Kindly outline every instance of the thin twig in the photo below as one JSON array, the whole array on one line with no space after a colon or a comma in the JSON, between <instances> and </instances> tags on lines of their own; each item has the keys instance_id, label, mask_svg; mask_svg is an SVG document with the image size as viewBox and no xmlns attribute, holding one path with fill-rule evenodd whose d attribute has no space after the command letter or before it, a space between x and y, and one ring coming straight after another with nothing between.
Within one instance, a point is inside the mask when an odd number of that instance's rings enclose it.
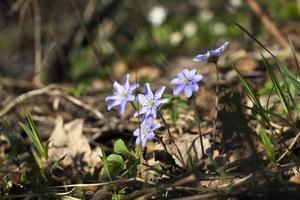
<instances>
[{"instance_id":1,"label":"thin twig","mask_svg":"<svg viewBox=\"0 0 300 200\"><path fill-rule=\"evenodd\" d=\"M0 118L4 116L6 114L14 107L25 100L34 96L44 95L43 94L51 96L60 96L64 98L74 104L85 109L86 110L92 113L99 119L103 119L104 117L102 113L97 109L94 108L78 99L74 97L64 93L65 92L60 91L58 86L53 84L40 89L32 90L26 93L20 95L13 100L6 104L2 110L0 110Z\"/></svg>"},{"instance_id":2,"label":"thin twig","mask_svg":"<svg viewBox=\"0 0 300 200\"><path fill-rule=\"evenodd\" d=\"M37 0L33 0L32 2L34 14L34 56L34 80L33 80L35 85L39 87L43 85L42 82L41 78L42 62L42 48L41 41L42 43L41 28L41 17L39 1Z\"/></svg>"},{"instance_id":3,"label":"thin twig","mask_svg":"<svg viewBox=\"0 0 300 200\"><path fill-rule=\"evenodd\" d=\"M287 148L283 154L278 158L276 162L278 163L279 162L290 152L293 152L291 151L294 146L298 140L300 136L300 132L298 132L297 135L296 135L291 143Z\"/></svg>"},{"instance_id":4,"label":"thin twig","mask_svg":"<svg viewBox=\"0 0 300 200\"><path fill-rule=\"evenodd\" d=\"M143 179L137 177L133 178L122 180L111 181L107 182L97 183L89 183L73 184L57 186L55 186L47 187L50 189L67 188L76 187L84 187L101 186L110 185L118 183L125 183L137 181L138 182L144 183L145 181Z\"/></svg>"},{"instance_id":5,"label":"thin twig","mask_svg":"<svg viewBox=\"0 0 300 200\"><path fill-rule=\"evenodd\" d=\"M260 19L263 25L267 26L266 27L274 37L284 48L288 48L289 44L289 43L286 37L285 36L271 19L264 11L256 0L246 0L251 9Z\"/></svg>"},{"instance_id":6,"label":"thin twig","mask_svg":"<svg viewBox=\"0 0 300 200\"><path fill-rule=\"evenodd\" d=\"M76 1L77 0L70 0L71 3L79 20L80 25L86 37L89 44L96 59L97 65L100 66L101 64L100 54L97 48L94 43L93 43L88 31L86 24L83 18L81 13L80 12L78 4Z\"/></svg>"}]
</instances>

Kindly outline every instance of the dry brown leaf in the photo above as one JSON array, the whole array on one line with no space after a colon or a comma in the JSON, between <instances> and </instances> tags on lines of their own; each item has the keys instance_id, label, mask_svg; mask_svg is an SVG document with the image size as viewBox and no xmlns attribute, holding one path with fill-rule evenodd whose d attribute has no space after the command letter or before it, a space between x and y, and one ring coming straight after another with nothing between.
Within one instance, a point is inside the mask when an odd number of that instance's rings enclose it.
<instances>
[{"instance_id":1,"label":"dry brown leaf","mask_svg":"<svg viewBox=\"0 0 300 200\"><path fill-rule=\"evenodd\" d=\"M298 175L290 177L289 181L296 184L300 184L300 175Z\"/></svg>"},{"instance_id":2,"label":"dry brown leaf","mask_svg":"<svg viewBox=\"0 0 300 200\"><path fill-rule=\"evenodd\" d=\"M242 57L244 58L239 58L241 59L236 60L234 64L239 71L243 73L244 72L251 72L257 70L259 66L257 61L253 58L247 57Z\"/></svg>"},{"instance_id":3,"label":"dry brown leaf","mask_svg":"<svg viewBox=\"0 0 300 200\"><path fill-rule=\"evenodd\" d=\"M122 79L124 75L125 75L128 70L128 68L125 62L123 61L116 61L118 62L114 63L113 73L115 78L118 79Z\"/></svg>"},{"instance_id":4,"label":"dry brown leaf","mask_svg":"<svg viewBox=\"0 0 300 200\"><path fill-rule=\"evenodd\" d=\"M159 77L160 77L161 73L160 68L159 70L156 66L150 65L143 65L145 66L141 66L137 68L138 77L143 78L141 77L145 77L151 80L155 79ZM134 74L134 73L135 72L131 73ZM134 76L133 77L134 79Z\"/></svg>"},{"instance_id":5,"label":"dry brown leaf","mask_svg":"<svg viewBox=\"0 0 300 200\"><path fill-rule=\"evenodd\" d=\"M174 140L179 149L183 157L185 164L191 158L195 161L200 159L201 158L203 154L201 150L201 146L200 142L199 135L195 134L183 133L180 138ZM176 149L175 145L169 144L170 145L166 145L168 150L170 154L174 155L175 154L179 156L179 154L177 150ZM202 136L204 148L204 151L212 147L210 143L209 138L205 137ZM181 162L180 161L176 156L173 156L177 165L183 167ZM158 145L158 150L163 150L163 149L162 145Z\"/></svg>"},{"instance_id":6,"label":"dry brown leaf","mask_svg":"<svg viewBox=\"0 0 300 200\"><path fill-rule=\"evenodd\" d=\"M56 120L56 125L50 137L49 154L49 160L54 161L58 160L65 155L67 155L62 162L63 165L72 165L75 160L80 162L82 164L89 166L94 166L100 161L99 157L101 153L100 147L93 150L91 148L88 140L84 134L83 136L83 124L84 124L82 119L76 119L64 125L62 117L58 116Z\"/></svg>"}]
</instances>

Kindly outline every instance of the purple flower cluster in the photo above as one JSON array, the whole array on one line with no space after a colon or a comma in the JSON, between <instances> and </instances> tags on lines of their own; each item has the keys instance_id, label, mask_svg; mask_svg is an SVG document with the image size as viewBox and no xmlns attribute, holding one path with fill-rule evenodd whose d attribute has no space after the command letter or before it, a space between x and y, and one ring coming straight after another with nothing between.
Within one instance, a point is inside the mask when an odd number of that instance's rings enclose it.
<instances>
[{"instance_id":1,"label":"purple flower cluster","mask_svg":"<svg viewBox=\"0 0 300 200\"><path fill-rule=\"evenodd\" d=\"M115 81L113 84L114 91L112 95L109 96L104 100L108 102L108 110L115 106L119 106L119 111L121 114L124 113L127 103L136 100L139 105L139 109L134 114L135 117L140 116L142 120L140 127L136 129L132 134L136 137L136 144L145 147L147 140L153 140L155 137L154 131L162 126L158 123L155 123L158 111L160 105L165 103L169 100L162 98L162 97L166 87L164 86L159 88L153 93L148 82L144 86L144 94L138 94L136 98L133 93L139 86L138 84L130 84L129 79L129 73L125 77L122 85ZM196 93L199 89L198 83L203 79L203 75L197 73L196 69L189 70L185 69L178 73L176 78L171 81L171 84L175 86L172 94L177 95L182 92L188 98L192 96L195 91ZM227 42L215 50L206 51L208 52L205 54L199 54L192 60L197 61L213 62L216 64L220 55L227 47L229 43Z\"/></svg>"},{"instance_id":2,"label":"purple flower cluster","mask_svg":"<svg viewBox=\"0 0 300 200\"><path fill-rule=\"evenodd\" d=\"M171 82L171 84L175 86L175 90L174 88L173 93L175 95L179 95L179 93L183 92L186 97L191 97L193 93L198 91L199 89L198 82L199 82L203 79L203 75L199 74L197 74L197 70L193 69L189 71L188 69L184 69L184 70L178 73L176 78L174 78ZM200 61L217 63L219 57L222 52L228 47L229 43L230 42L226 42L218 48L214 50L210 50L206 53L204 54L200 54L193 58L193 61Z\"/></svg>"},{"instance_id":3,"label":"purple flower cluster","mask_svg":"<svg viewBox=\"0 0 300 200\"><path fill-rule=\"evenodd\" d=\"M136 111L134 117L141 116L142 121L140 127L134 131L133 135L137 137L136 144L140 144L144 147L147 140L153 140L155 136L153 131L160 128L160 124L154 122L155 118L157 117L157 113L160 105L167 102L167 99L162 98L165 88L164 86L159 88L153 95L149 82L144 85L144 90L145 94L138 94L136 98L133 94L134 90L138 89L139 84L130 84L129 79L129 73L125 77L122 85L115 81L113 84L114 91L112 95L109 96L104 100L108 102L108 110L115 106L119 106L119 113L123 114L128 103L136 99L138 104L140 105L140 110Z\"/></svg>"},{"instance_id":4,"label":"purple flower cluster","mask_svg":"<svg viewBox=\"0 0 300 200\"><path fill-rule=\"evenodd\" d=\"M167 102L169 100L165 99L162 99L162 98L165 88L164 86L157 89L153 95L153 93L148 82L144 86L144 90L145 94L138 94L137 99L137 101L141 107L140 110L136 111L134 115L135 117L139 115L141 116L142 120L142 122L140 128L136 129L133 135L137 137L136 142L136 144L141 144L139 145L145 146L146 141L149 140L153 140L154 138L154 130L159 128L160 124L154 122L155 118L157 117L157 113L160 105Z\"/></svg>"}]
</instances>

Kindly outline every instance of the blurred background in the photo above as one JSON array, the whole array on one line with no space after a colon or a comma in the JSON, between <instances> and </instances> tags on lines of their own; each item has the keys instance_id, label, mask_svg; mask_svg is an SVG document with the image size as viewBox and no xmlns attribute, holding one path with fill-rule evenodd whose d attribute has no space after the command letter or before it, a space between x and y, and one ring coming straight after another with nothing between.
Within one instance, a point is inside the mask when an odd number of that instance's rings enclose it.
<instances>
[{"instance_id":1,"label":"blurred background","mask_svg":"<svg viewBox=\"0 0 300 200\"><path fill-rule=\"evenodd\" d=\"M127 72L138 68L143 73L150 76L158 77L165 71L169 71L174 63L178 63L178 59L186 57L189 59L199 53L203 53L209 48L213 48L225 41L231 41L231 46L251 50L253 42L243 36L242 31L231 21L233 20L243 25L254 35L265 40L266 44L281 48L280 44L250 6L251 0L191 0L183 1L179 0L167 1L150 0L146 1L134 0L119 1L112 0L0 0L0 76L18 81L25 80L40 86L50 83L59 82L79 84L82 89L89 87L91 80L98 79L111 81L122 76ZM299 38L300 0L262 0L258 2L263 11L279 29L281 33L293 40L296 47L300 46Z\"/></svg>"}]
</instances>

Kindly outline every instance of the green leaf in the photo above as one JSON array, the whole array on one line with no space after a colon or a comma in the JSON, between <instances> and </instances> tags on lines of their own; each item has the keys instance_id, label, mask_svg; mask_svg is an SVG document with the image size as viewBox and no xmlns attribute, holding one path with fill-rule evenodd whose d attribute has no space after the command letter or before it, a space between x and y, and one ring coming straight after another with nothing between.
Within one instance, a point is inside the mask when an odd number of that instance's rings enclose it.
<instances>
[{"instance_id":1,"label":"green leaf","mask_svg":"<svg viewBox=\"0 0 300 200\"><path fill-rule=\"evenodd\" d=\"M285 79L287 80L295 87L298 92L300 92L300 83L299 78L286 68L283 64L279 63L278 62L278 66L280 70L282 73L283 77L287 78Z\"/></svg>"},{"instance_id":2,"label":"green leaf","mask_svg":"<svg viewBox=\"0 0 300 200\"><path fill-rule=\"evenodd\" d=\"M235 66L234 64L233 67L237 73L238 76L240 80L245 93L250 99L256 107L258 110L258 112L263 114L264 112L263 113L263 108L260 103L259 98L255 91L254 90L248 82L241 74Z\"/></svg>"},{"instance_id":3,"label":"green leaf","mask_svg":"<svg viewBox=\"0 0 300 200\"><path fill-rule=\"evenodd\" d=\"M262 143L269 159L273 162L275 162L275 157L273 149L273 147L271 139L268 134L267 134L263 128L261 128L260 133Z\"/></svg>"},{"instance_id":4,"label":"green leaf","mask_svg":"<svg viewBox=\"0 0 300 200\"><path fill-rule=\"evenodd\" d=\"M256 39L254 35L249 32L248 30L238 23L234 21L232 22L244 32L253 40L258 44L266 51L276 60L278 61L277 57L273 54L272 53L266 46L261 43L263 42L261 42L257 39Z\"/></svg>"},{"instance_id":5,"label":"green leaf","mask_svg":"<svg viewBox=\"0 0 300 200\"><path fill-rule=\"evenodd\" d=\"M104 152L103 147L101 147L102 155L101 157L100 157L103 164L102 172L104 176L108 177L110 180L111 181L112 181L112 177L110 173L109 166L106 155L105 150Z\"/></svg>"},{"instance_id":6,"label":"green leaf","mask_svg":"<svg viewBox=\"0 0 300 200\"><path fill-rule=\"evenodd\" d=\"M25 132L34 144L36 148L37 149L39 154L47 160L48 158L48 152L47 148L48 144L45 145L47 146L43 146L42 141L40 138L39 134L33 121L30 115L29 113L27 116L27 121L29 125L29 127L26 125L22 123L18 123Z\"/></svg>"},{"instance_id":7,"label":"green leaf","mask_svg":"<svg viewBox=\"0 0 300 200\"><path fill-rule=\"evenodd\" d=\"M272 69L272 68L268 62L262 54L261 55L262 57L266 67L269 75L277 93L277 94L279 97L283 107L286 113L289 113L289 108L288 101L287 101L282 89L282 88L279 83L279 82Z\"/></svg>"},{"instance_id":8,"label":"green leaf","mask_svg":"<svg viewBox=\"0 0 300 200\"><path fill-rule=\"evenodd\" d=\"M116 176L122 171L123 171L124 167L124 162L122 156L116 154L112 154L107 157L107 164L109 165L105 166L108 168L103 172L109 172L109 174L111 177L115 177ZM109 175L104 173L104 175L108 176Z\"/></svg>"},{"instance_id":9,"label":"green leaf","mask_svg":"<svg viewBox=\"0 0 300 200\"><path fill-rule=\"evenodd\" d=\"M171 119L173 123L177 123L176 122L178 118L178 112L174 111L176 110L171 110Z\"/></svg>"},{"instance_id":10,"label":"green leaf","mask_svg":"<svg viewBox=\"0 0 300 200\"><path fill-rule=\"evenodd\" d=\"M118 154L120 154L126 156L130 158L134 158L135 160L135 156L129 151L124 142L122 139L118 139L114 144L114 152Z\"/></svg>"},{"instance_id":11,"label":"green leaf","mask_svg":"<svg viewBox=\"0 0 300 200\"><path fill-rule=\"evenodd\" d=\"M190 107L189 106L186 102L180 102L176 104L177 107L182 109L186 109Z\"/></svg>"},{"instance_id":12,"label":"green leaf","mask_svg":"<svg viewBox=\"0 0 300 200\"><path fill-rule=\"evenodd\" d=\"M120 166L124 165L124 163L123 159L121 155L114 154L110 154L107 158L108 163L111 164L117 165Z\"/></svg>"}]
</instances>

